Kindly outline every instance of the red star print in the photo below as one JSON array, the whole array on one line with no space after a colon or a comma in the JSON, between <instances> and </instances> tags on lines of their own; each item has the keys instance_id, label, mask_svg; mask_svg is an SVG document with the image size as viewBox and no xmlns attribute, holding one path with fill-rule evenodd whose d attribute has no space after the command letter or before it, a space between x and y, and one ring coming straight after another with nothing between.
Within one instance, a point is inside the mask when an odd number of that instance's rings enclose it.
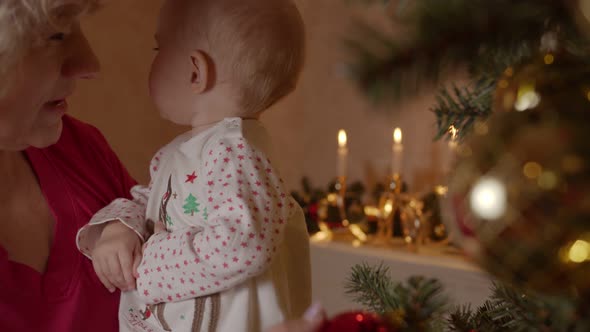
<instances>
[{"instance_id":1,"label":"red star print","mask_svg":"<svg viewBox=\"0 0 590 332\"><path fill-rule=\"evenodd\" d=\"M230 159L228 158L224 158L223 162L224 160L224 163L229 163Z\"/></svg>"},{"instance_id":2,"label":"red star print","mask_svg":"<svg viewBox=\"0 0 590 332\"><path fill-rule=\"evenodd\" d=\"M227 269L229 266L227 263L223 263L223 267Z\"/></svg>"},{"instance_id":3,"label":"red star print","mask_svg":"<svg viewBox=\"0 0 590 332\"><path fill-rule=\"evenodd\" d=\"M241 162L243 160L246 158L242 155L239 155L238 158Z\"/></svg>"},{"instance_id":4,"label":"red star print","mask_svg":"<svg viewBox=\"0 0 590 332\"><path fill-rule=\"evenodd\" d=\"M186 178L185 183L189 183L194 184L194 180L197 179L197 176L195 171L193 171L192 174L188 174L186 175L187 179Z\"/></svg>"},{"instance_id":5,"label":"red star print","mask_svg":"<svg viewBox=\"0 0 590 332\"><path fill-rule=\"evenodd\" d=\"M256 248L257 251L261 251L262 249L262 248L259 244Z\"/></svg>"},{"instance_id":6,"label":"red star print","mask_svg":"<svg viewBox=\"0 0 590 332\"><path fill-rule=\"evenodd\" d=\"M149 296L149 294L148 290L144 290L144 294L145 296Z\"/></svg>"},{"instance_id":7,"label":"red star print","mask_svg":"<svg viewBox=\"0 0 590 332\"><path fill-rule=\"evenodd\" d=\"M240 143L240 145L239 143L237 147L240 149L244 149L244 145Z\"/></svg>"},{"instance_id":8,"label":"red star print","mask_svg":"<svg viewBox=\"0 0 590 332\"><path fill-rule=\"evenodd\" d=\"M226 152L232 152L233 151L231 147L227 147L226 150Z\"/></svg>"}]
</instances>

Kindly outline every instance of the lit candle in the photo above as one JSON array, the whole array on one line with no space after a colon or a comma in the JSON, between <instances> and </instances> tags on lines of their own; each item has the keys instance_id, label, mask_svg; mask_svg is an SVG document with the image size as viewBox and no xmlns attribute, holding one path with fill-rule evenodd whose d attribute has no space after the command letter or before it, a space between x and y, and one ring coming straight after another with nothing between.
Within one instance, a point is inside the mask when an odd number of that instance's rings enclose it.
<instances>
[{"instance_id":1,"label":"lit candle","mask_svg":"<svg viewBox=\"0 0 590 332\"><path fill-rule=\"evenodd\" d=\"M402 132L400 128L395 128L393 135L392 159L392 175L400 175L401 171L402 163L402 154L403 150L402 139Z\"/></svg>"},{"instance_id":2,"label":"lit candle","mask_svg":"<svg viewBox=\"0 0 590 332\"><path fill-rule=\"evenodd\" d=\"M453 166L457 149L458 144L457 139L459 130L453 125L451 125L448 130L450 136L450 140L448 142L448 147L447 160L443 167L443 174L449 174Z\"/></svg>"},{"instance_id":3,"label":"lit candle","mask_svg":"<svg viewBox=\"0 0 590 332\"><path fill-rule=\"evenodd\" d=\"M448 146L451 152L451 154L452 156L457 146L457 138L459 130L453 125L451 125L448 130L450 134L451 138L448 143Z\"/></svg>"},{"instance_id":4,"label":"lit candle","mask_svg":"<svg viewBox=\"0 0 590 332\"><path fill-rule=\"evenodd\" d=\"M339 177L345 177L347 168L346 167L348 150L347 147L347 136L345 131L342 128L338 133L338 164L337 169L338 173L337 173Z\"/></svg>"}]
</instances>

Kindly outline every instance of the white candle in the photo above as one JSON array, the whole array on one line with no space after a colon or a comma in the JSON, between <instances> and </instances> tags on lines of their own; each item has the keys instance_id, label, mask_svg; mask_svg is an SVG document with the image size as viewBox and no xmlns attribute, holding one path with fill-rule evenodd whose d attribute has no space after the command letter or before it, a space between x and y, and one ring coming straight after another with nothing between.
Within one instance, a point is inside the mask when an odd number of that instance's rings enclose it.
<instances>
[{"instance_id":1,"label":"white candle","mask_svg":"<svg viewBox=\"0 0 590 332\"><path fill-rule=\"evenodd\" d=\"M347 156L348 152L347 145L347 136L345 131L342 128L338 133L338 156L337 173L339 177L345 177L347 169Z\"/></svg>"},{"instance_id":2,"label":"white candle","mask_svg":"<svg viewBox=\"0 0 590 332\"><path fill-rule=\"evenodd\" d=\"M401 171L403 159L402 132L400 128L395 128L393 135L392 159L392 175L397 175L401 174Z\"/></svg>"},{"instance_id":3,"label":"white candle","mask_svg":"<svg viewBox=\"0 0 590 332\"><path fill-rule=\"evenodd\" d=\"M457 148L457 140L458 132L459 130L453 125L451 125L448 130L450 134L451 138L448 143L448 145L450 152L451 156L454 156L455 149Z\"/></svg>"},{"instance_id":4,"label":"white candle","mask_svg":"<svg viewBox=\"0 0 590 332\"><path fill-rule=\"evenodd\" d=\"M455 161L456 156L456 152L458 144L457 139L459 130L453 125L451 125L448 130L449 133L451 137L449 141L448 142L448 159L446 163L446 167L444 170L444 174L449 174L452 168Z\"/></svg>"}]
</instances>

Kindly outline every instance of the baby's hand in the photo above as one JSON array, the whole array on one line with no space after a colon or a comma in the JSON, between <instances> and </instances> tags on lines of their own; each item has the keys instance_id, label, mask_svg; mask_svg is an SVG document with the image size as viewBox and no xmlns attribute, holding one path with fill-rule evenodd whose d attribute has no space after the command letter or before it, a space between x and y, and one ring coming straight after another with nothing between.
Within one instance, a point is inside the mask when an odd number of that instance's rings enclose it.
<instances>
[{"instance_id":1,"label":"baby's hand","mask_svg":"<svg viewBox=\"0 0 590 332\"><path fill-rule=\"evenodd\" d=\"M141 260L142 250L141 241L138 235L132 230L119 221L110 221L104 228L92 252L93 266L98 277L106 288L113 293L116 287L123 291L135 289L136 270Z\"/></svg>"}]
</instances>

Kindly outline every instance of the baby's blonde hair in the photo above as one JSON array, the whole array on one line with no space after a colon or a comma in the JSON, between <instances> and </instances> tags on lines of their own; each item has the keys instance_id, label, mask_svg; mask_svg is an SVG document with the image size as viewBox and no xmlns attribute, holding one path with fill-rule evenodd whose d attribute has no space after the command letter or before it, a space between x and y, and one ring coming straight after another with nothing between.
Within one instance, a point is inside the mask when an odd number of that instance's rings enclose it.
<instances>
[{"instance_id":1,"label":"baby's blonde hair","mask_svg":"<svg viewBox=\"0 0 590 332\"><path fill-rule=\"evenodd\" d=\"M98 5L99 0L0 0L0 78L0 98L10 81L7 74L20 59L31 49L48 37L43 35L51 28L58 29L63 25L67 26L81 14L95 9Z\"/></svg>"},{"instance_id":2,"label":"baby's blonde hair","mask_svg":"<svg viewBox=\"0 0 590 332\"><path fill-rule=\"evenodd\" d=\"M197 40L200 45L204 41L208 46L218 71L226 75L237 86L239 102L246 112L257 113L268 108L294 90L303 66L305 55L305 34L303 20L295 4L290 0L188 0L191 10L186 11L187 15L185 24L192 27L194 34L185 37Z\"/></svg>"}]
</instances>

